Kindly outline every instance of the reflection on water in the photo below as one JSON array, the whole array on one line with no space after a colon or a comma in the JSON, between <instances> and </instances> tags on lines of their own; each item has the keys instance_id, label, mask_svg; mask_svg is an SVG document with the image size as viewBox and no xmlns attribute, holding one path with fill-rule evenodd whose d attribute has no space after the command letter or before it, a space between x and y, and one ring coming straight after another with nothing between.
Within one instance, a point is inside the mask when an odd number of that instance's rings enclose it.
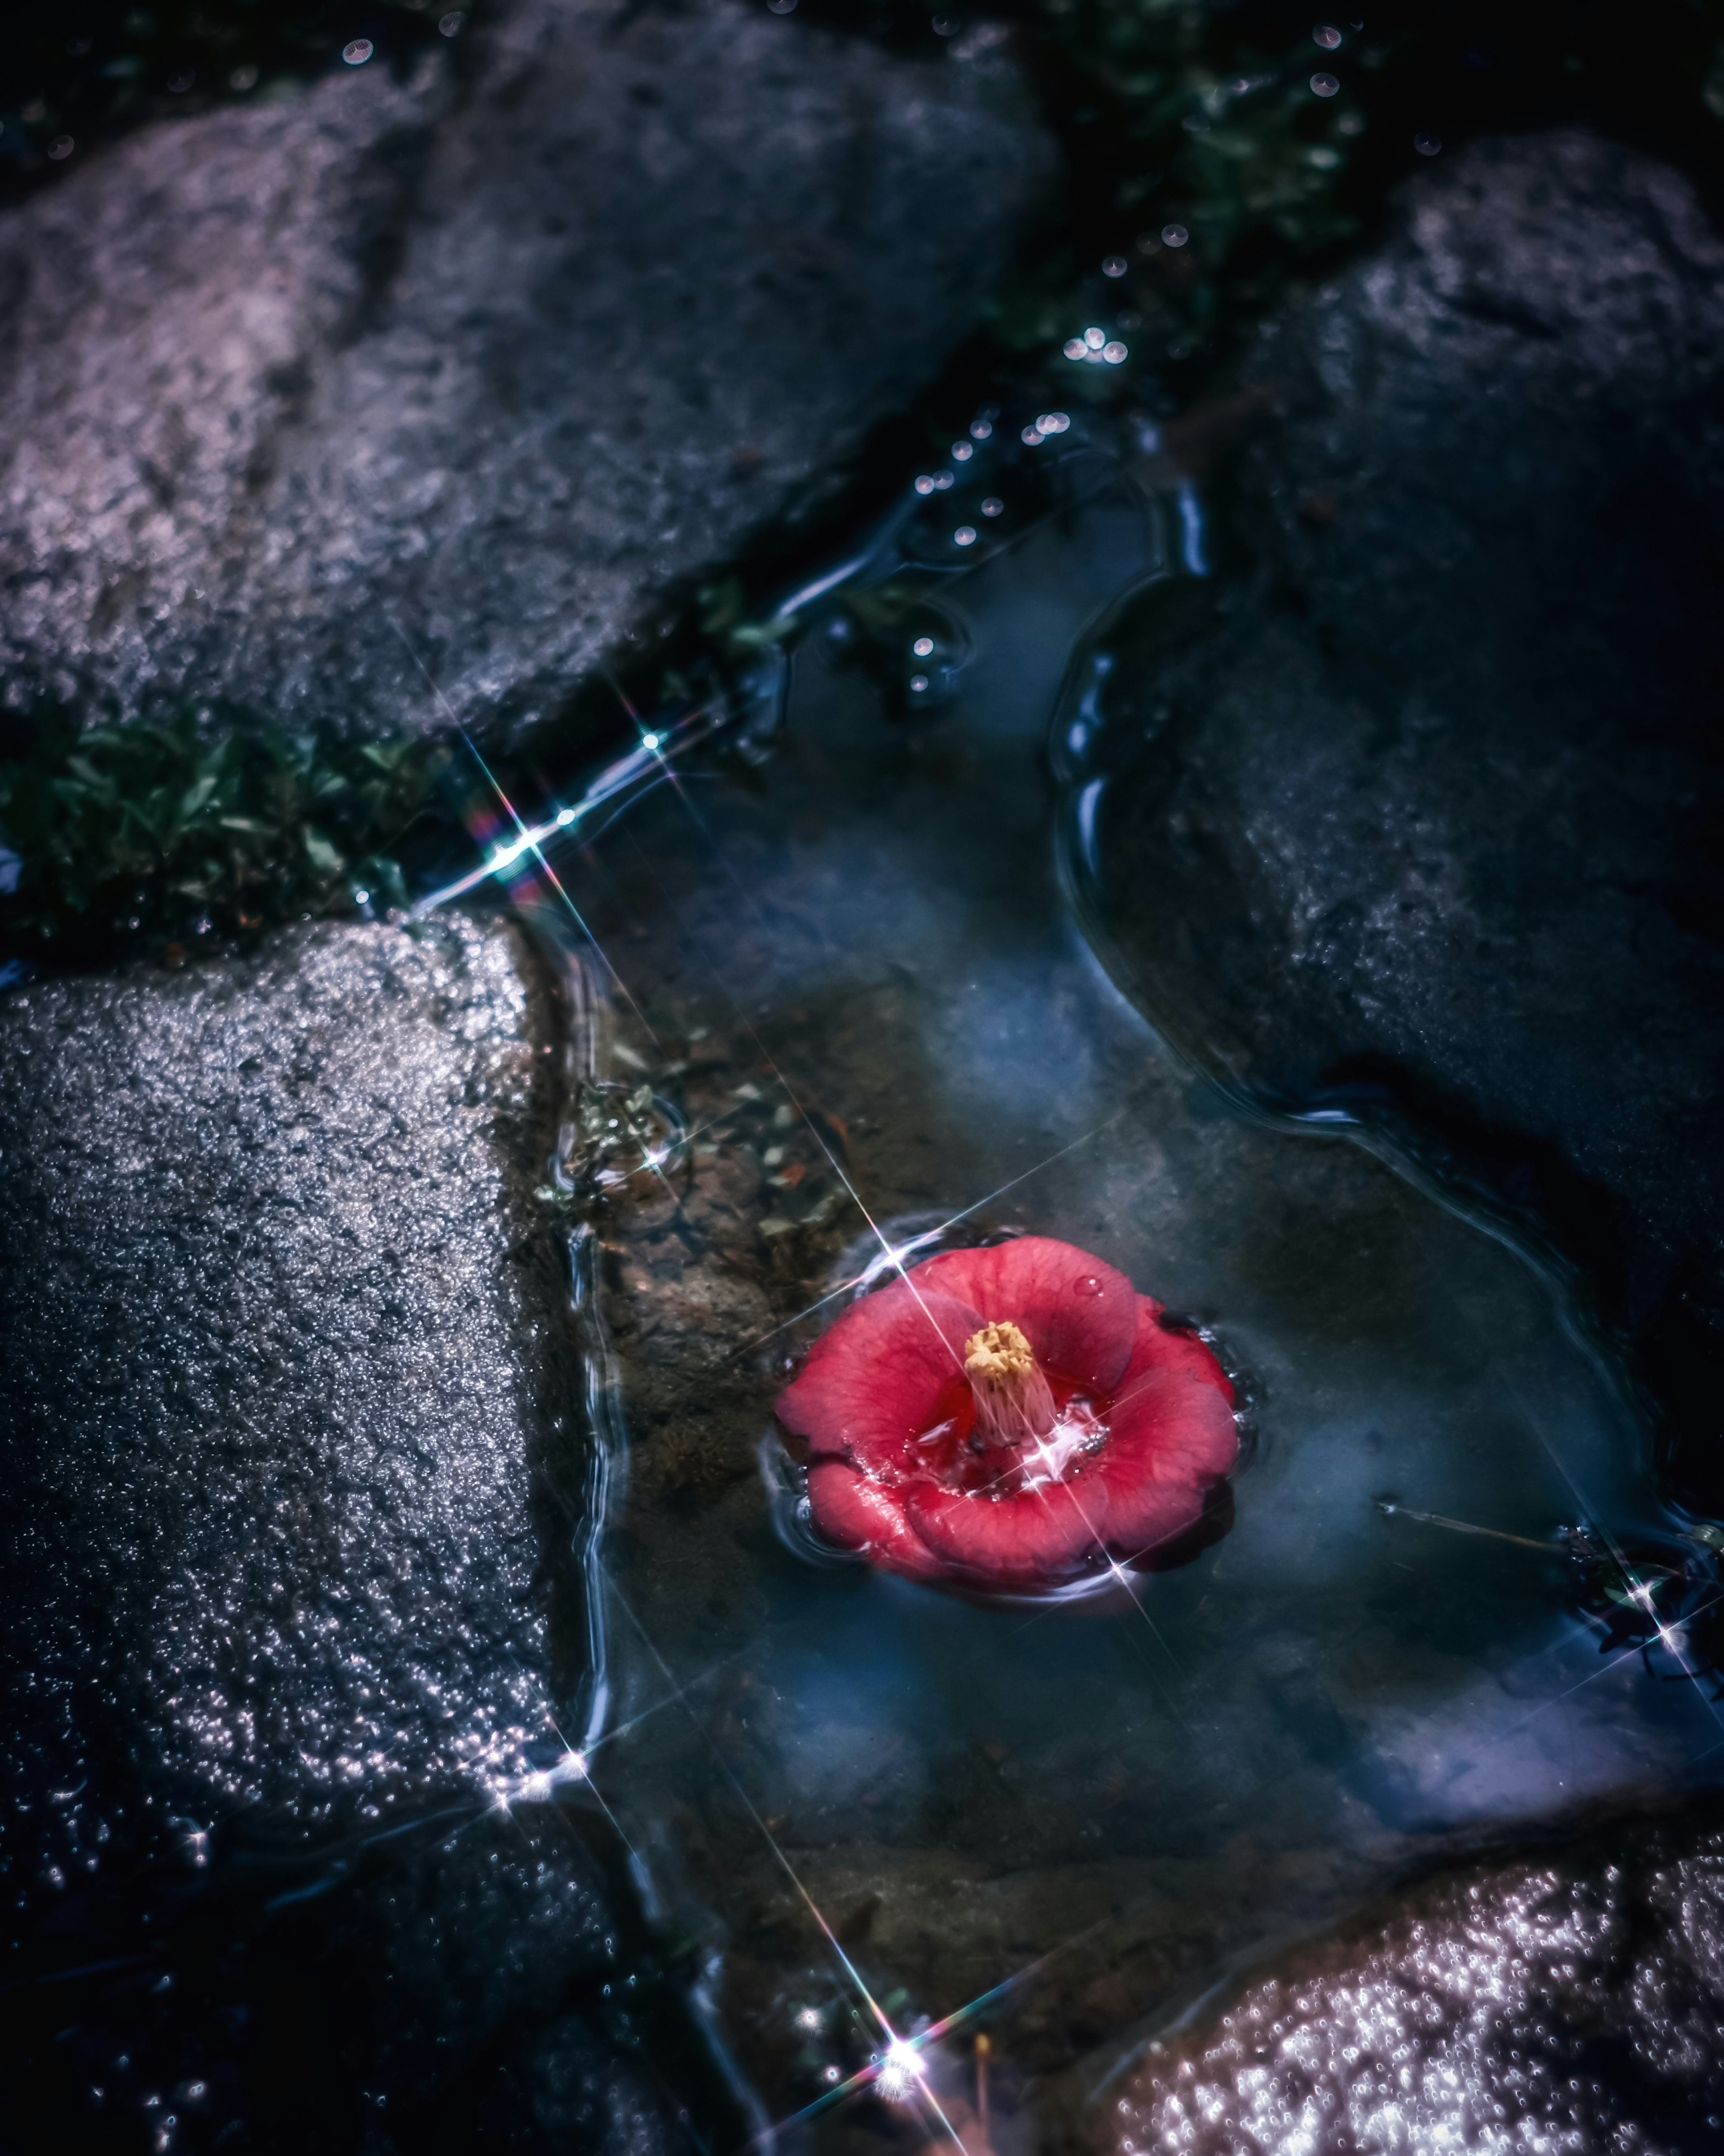
<instances>
[{"instance_id":1,"label":"reflection on water","mask_svg":"<svg viewBox=\"0 0 1724 2156\"><path fill-rule=\"evenodd\" d=\"M593 1777L673 1923L699 1944L720 2032L768 2112L834 2144L886 2128L907 2147L939 2134L941 2106L988 2104L1000 2148L1033 2110L1051 2133L1158 2027L1269 1944L1326 1924L1392 1878L1465 1847L1715 1776L1724 1760L1724 1711L1681 1672L1690 1641L1623 1583L1614 1552L1677 1539L1650 1478L1644 1433L1545 1281L1506 1247L1344 1137L1246 1120L1174 1065L1096 963L1059 892L1043 740L1065 652L1105 601L1202 542L1195 503L1147 501L1075 436L1044 437L916 500L859 574L798 602L808 636L768 639L788 724L748 785L689 760L581 858L580 908L616 979L590 1084L666 1103L666 1143L645 1135L593 1209L591 1239L629 1433L603 1536L608 1691L591 1718ZM1093 1250L1215 1337L1244 1379L1256 1432L1228 1533L1183 1568L1078 1607L984 1606L807 1550L770 1426L770 1403L798 1349L885 1250L1017 1226ZM1073 677L1060 752L1079 858L1085 829L1085 680ZM1683 1593L1703 1619L1711 1556L1689 1544ZM977 2083L974 2041L985 2029L995 2066ZM984 526L971 493L1014 504Z\"/></svg>"}]
</instances>

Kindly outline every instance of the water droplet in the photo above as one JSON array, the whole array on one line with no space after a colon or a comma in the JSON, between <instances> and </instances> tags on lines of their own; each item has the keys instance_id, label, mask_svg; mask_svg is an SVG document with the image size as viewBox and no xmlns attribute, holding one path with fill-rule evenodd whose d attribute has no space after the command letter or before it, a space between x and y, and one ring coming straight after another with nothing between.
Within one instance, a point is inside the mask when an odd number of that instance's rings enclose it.
<instances>
[{"instance_id":1,"label":"water droplet","mask_svg":"<svg viewBox=\"0 0 1724 2156\"><path fill-rule=\"evenodd\" d=\"M1021 439L1025 444L1032 446L1039 444L1044 438L1040 430L1035 425L1029 425L1022 430Z\"/></svg>"},{"instance_id":2,"label":"water droplet","mask_svg":"<svg viewBox=\"0 0 1724 2156\"><path fill-rule=\"evenodd\" d=\"M1044 436L1055 435L1067 430L1070 424L1070 416L1062 412L1051 412L1038 416L1034 424Z\"/></svg>"},{"instance_id":3,"label":"water droplet","mask_svg":"<svg viewBox=\"0 0 1724 2156\"><path fill-rule=\"evenodd\" d=\"M1087 349L1083 338L1073 337L1066 341L1063 347L1064 354L1070 361L1080 361L1085 358Z\"/></svg>"},{"instance_id":4,"label":"water droplet","mask_svg":"<svg viewBox=\"0 0 1724 2156\"><path fill-rule=\"evenodd\" d=\"M195 81L195 74L189 70L181 70L167 78L167 86L170 92L176 94L183 94L192 87Z\"/></svg>"},{"instance_id":5,"label":"water droplet","mask_svg":"<svg viewBox=\"0 0 1724 2156\"><path fill-rule=\"evenodd\" d=\"M975 440L981 441L990 438L993 430L992 423L985 418L978 418L972 423L968 431Z\"/></svg>"},{"instance_id":6,"label":"water droplet","mask_svg":"<svg viewBox=\"0 0 1724 2156\"><path fill-rule=\"evenodd\" d=\"M1000 498L991 496L983 500L981 505L981 512L984 516L992 517L997 516L1003 513L1004 504Z\"/></svg>"},{"instance_id":7,"label":"water droplet","mask_svg":"<svg viewBox=\"0 0 1724 2156\"><path fill-rule=\"evenodd\" d=\"M910 678L909 685L910 690L915 694L925 693L930 686L930 679L926 675L917 674Z\"/></svg>"},{"instance_id":8,"label":"water droplet","mask_svg":"<svg viewBox=\"0 0 1724 2156\"><path fill-rule=\"evenodd\" d=\"M954 36L962 26L961 18L955 15L943 13L931 18L931 27L936 35L944 38Z\"/></svg>"},{"instance_id":9,"label":"water droplet","mask_svg":"<svg viewBox=\"0 0 1724 2156\"><path fill-rule=\"evenodd\" d=\"M74 137L64 135L56 138L49 144L47 153L50 160L61 161L71 155L75 146Z\"/></svg>"},{"instance_id":10,"label":"water droplet","mask_svg":"<svg viewBox=\"0 0 1724 2156\"><path fill-rule=\"evenodd\" d=\"M1073 1292L1086 1298L1098 1297L1104 1293L1104 1284L1098 1276L1084 1276L1077 1279L1073 1285Z\"/></svg>"},{"instance_id":11,"label":"water droplet","mask_svg":"<svg viewBox=\"0 0 1724 2156\"><path fill-rule=\"evenodd\" d=\"M797 4L797 0L767 0L769 10L777 15L786 15L793 11Z\"/></svg>"},{"instance_id":12,"label":"water droplet","mask_svg":"<svg viewBox=\"0 0 1724 2156\"><path fill-rule=\"evenodd\" d=\"M960 463L970 460L974 455L974 446L969 442L962 441L953 444L951 452L953 459Z\"/></svg>"},{"instance_id":13,"label":"water droplet","mask_svg":"<svg viewBox=\"0 0 1724 2156\"><path fill-rule=\"evenodd\" d=\"M1106 363L1116 365L1121 363L1128 355L1128 348L1122 341L1113 340L1106 343L1102 350L1101 357Z\"/></svg>"},{"instance_id":14,"label":"water droplet","mask_svg":"<svg viewBox=\"0 0 1724 2156\"><path fill-rule=\"evenodd\" d=\"M1425 157L1434 157L1439 153L1442 147L1441 138L1433 134L1421 133L1415 136L1414 146L1418 154Z\"/></svg>"},{"instance_id":15,"label":"water droplet","mask_svg":"<svg viewBox=\"0 0 1724 2156\"><path fill-rule=\"evenodd\" d=\"M913 654L919 657L931 656L935 649L933 639L921 635L913 641L911 648Z\"/></svg>"},{"instance_id":16,"label":"water droplet","mask_svg":"<svg viewBox=\"0 0 1724 2156\"><path fill-rule=\"evenodd\" d=\"M920 495L927 495L931 494L934 490L934 479L929 475L921 475L916 477L914 482L914 491Z\"/></svg>"},{"instance_id":17,"label":"water droplet","mask_svg":"<svg viewBox=\"0 0 1724 2156\"><path fill-rule=\"evenodd\" d=\"M1189 237L1188 229L1182 225L1171 223L1162 228L1161 236L1162 242L1169 247L1178 248L1186 244Z\"/></svg>"},{"instance_id":18,"label":"water droplet","mask_svg":"<svg viewBox=\"0 0 1724 2156\"><path fill-rule=\"evenodd\" d=\"M1103 275L1111 279L1121 278L1126 273L1128 265L1124 257L1114 254L1105 259L1101 265Z\"/></svg>"},{"instance_id":19,"label":"water droplet","mask_svg":"<svg viewBox=\"0 0 1724 2156\"><path fill-rule=\"evenodd\" d=\"M960 547L967 547L974 543L977 536L975 527L966 525L959 526L954 533L954 543Z\"/></svg>"},{"instance_id":20,"label":"water droplet","mask_svg":"<svg viewBox=\"0 0 1724 2156\"><path fill-rule=\"evenodd\" d=\"M1326 72L1319 72L1311 76L1309 85L1316 96L1326 98L1337 95L1341 86L1337 78Z\"/></svg>"},{"instance_id":21,"label":"water droplet","mask_svg":"<svg viewBox=\"0 0 1724 2156\"><path fill-rule=\"evenodd\" d=\"M1311 35L1316 44L1326 50L1334 50L1342 43L1342 33L1337 28L1329 25L1318 25L1314 28Z\"/></svg>"},{"instance_id":22,"label":"water droplet","mask_svg":"<svg viewBox=\"0 0 1724 2156\"><path fill-rule=\"evenodd\" d=\"M254 64L244 64L234 69L228 77L229 87L235 91L243 93L254 87L259 79L259 69Z\"/></svg>"},{"instance_id":23,"label":"water droplet","mask_svg":"<svg viewBox=\"0 0 1724 2156\"><path fill-rule=\"evenodd\" d=\"M357 66L365 64L372 55L374 48L371 40L361 38L351 40L343 48L342 59L349 66Z\"/></svg>"},{"instance_id":24,"label":"water droplet","mask_svg":"<svg viewBox=\"0 0 1724 2156\"><path fill-rule=\"evenodd\" d=\"M933 487L938 490L947 490L952 488L955 482L953 475L947 470L933 475Z\"/></svg>"},{"instance_id":25,"label":"water droplet","mask_svg":"<svg viewBox=\"0 0 1724 2156\"><path fill-rule=\"evenodd\" d=\"M1083 341L1090 351L1100 351L1107 341L1105 331L1098 326L1092 326L1085 330L1083 335Z\"/></svg>"},{"instance_id":26,"label":"water droplet","mask_svg":"<svg viewBox=\"0 0 1724 2156\"><path fill-rule=\"evenodd\" d=\"M459 33L465 19L464 11L453 11L444 15L439 20L438 27L440 33L446 38L452 38Z\"/></svg>"}]
</instances>

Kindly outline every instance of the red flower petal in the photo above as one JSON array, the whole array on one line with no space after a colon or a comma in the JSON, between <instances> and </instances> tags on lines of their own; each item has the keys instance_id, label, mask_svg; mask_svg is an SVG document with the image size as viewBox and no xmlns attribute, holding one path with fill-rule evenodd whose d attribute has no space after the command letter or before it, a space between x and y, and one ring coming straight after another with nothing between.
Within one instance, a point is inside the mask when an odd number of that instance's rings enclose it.
<instances>
[{"instance_id":1,"label":"red flower petal","mask_svg":"<svg viewBox=\"0 0 1724 2156\"><path fill-rule=\"evenodd\" d=\"M1158 1321L1159 1306L1142 1297L1137 1342L1125 1378L1107 1412L1109 1435L1091 1472L1106 1488L1109 1546L1120 1558L1141 1556L1173 1539L1198 1520L1208 1490L1232 1470L1238 1455L1238 1431L1231 1409L1232 1390L1218 1362L1200 1341L1166 1330Z\"/></svg>"},{"instance_id":2,"label":"red flower petal","mask_svg":"<svg viewBox=\"0 0 1724 2156\"><path fill-rule=\"evenodd\" d=\"M943 1252L913 1268L910 1279L974 1306L987 1322L1009 1321L1021 1327L1044 1370L1084 1393L1106 1393L1116 1387L1133 1349L1138 1298L1126 1276L1084 1250L1051 1238L1026 1235L992 1247Z\"/></svg>"},{"instance_id":3,"label":"red flower petal","mask_svg":"<svg viewBox=\"0 0 1724 2156\"><path fill-rule=\"evenodd\" d=\"M843 1462L824 1460L810 1469L808 1487L813 1521L823 1535L838 1545L866 1553L875 1563L912 1577L939 1578L945 1568L906 1522L901 1495L881 1488Z\"/></svg>"},{"instance_id":4,"label":"red flower petal","mask_svg":"<svg viewBox=\"0 0 1724 2156\"><path fill-rule=\"evenodd\" d=\"M774 1413L788 1434L805 1440L810 1459L841 1458L876 1472L920 1472L925 1462L911 1448L957 1405L969 1410L969 1388L962 1380L964 1343L984 1321L968 1306L906 1278L865 1298L843 1315L816 1343L801 1374L778 1396ZM957 1391L962 1400L942 1397Z\"/></svg>"},{"instance_id":5,"label":"red flower petal","mask_svg":"<svg viewBox=\"0 0 1724 2156\"><path fill-rule=\"evenodd\" d=\"M1135 1377L1149 1368L1180 1369L1219 1389L1229 1406L1235 1401L1233 1386L1220 1363L1203 1342L1188 1332L1168 1327L1163 1323L1164 1306L1150 1296L1140 1296L1132 1356L1116 1391L1123 1394Z\"/></svg>"},{"instance_id":6,"label":"red flower petal","mask_svg":"<svg viewBox=\"0 0 1724 2156\"><path fill-rule=\"evenodd\" d=\"M1080 1474L1075 1480L995 1498L952 1490L931 1481L916 1482L906 1493L906 1517L944 1571L967 1573L995 1585L1043 1586L1079 1572L1086 1556L1100 1553L1108 1502L1106 1491L1093 1476Z\"/></svg>"}]
</instances>

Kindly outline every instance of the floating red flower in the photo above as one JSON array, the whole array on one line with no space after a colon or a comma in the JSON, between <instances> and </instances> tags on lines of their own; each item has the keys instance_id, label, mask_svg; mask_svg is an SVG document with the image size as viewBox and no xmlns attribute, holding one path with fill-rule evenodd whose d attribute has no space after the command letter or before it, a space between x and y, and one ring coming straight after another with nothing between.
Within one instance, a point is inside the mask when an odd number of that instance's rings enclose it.
<instances>
[{"instance_id":1,"label":"floating red flower","mask_svg":"<svg viewBox=\"0 0 1724 2156\"><path fill-rule=\"evenodd\" d=\"M800 1375L778 1396L776 1415L799 1457L807 1458L813 1519L825 1537L900 1573L1000 1589L1044 1589L1092 1574L1106 1559L1139 1560L1165 1547L1198 1522L1207 1494L1233 1467L1239 1447L1230 1383L1203 1342L1163 1322L1163 1309L1115 1269L1071 1245L1029 1236L988 1248L953 1250L931 1258L847 1311L815 1345Z\"/></svg>"}]
</instances>

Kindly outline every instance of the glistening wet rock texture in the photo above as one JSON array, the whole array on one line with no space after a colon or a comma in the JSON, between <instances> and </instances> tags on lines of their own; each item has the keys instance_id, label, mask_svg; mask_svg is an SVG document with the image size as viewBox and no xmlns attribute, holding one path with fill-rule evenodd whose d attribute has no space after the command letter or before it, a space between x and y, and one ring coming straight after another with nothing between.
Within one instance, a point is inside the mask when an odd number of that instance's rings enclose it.
<instances>
[{"instance_id":1,"label":"glistening wet rock texture","mask_svg":"<svg viewBox=\"0 0 1724 2156\"><path fill-rule=\"evenodd\" d=\"M1716 1374L1724 1348L1724 1164L1715 1113L1724 1029L1719 730L1724 624L1715 600L1724 523L1724 249L1686 182L1645 157L1578 132L1476 143L1409 188L1388 240L1264 340L1254 372L1280 410L1244 458L1229 501L1240 541L1212 579L1164 584L1111 637L1101 739L1083 770L1105 776L1089 894L1121 978L1200 1060L1277 1105L1338 1108L1388 1122L1585 1267L1667 1413L1677 1487L1709 1508L1724 1502Z\"/></svg>"},{"instance_id":2,"label":"glistening wet rock texture","mask_svg":"<svg viewBox=\"0 0 1724 2156\"><path fill-rule=\"evenodd\" d=\"M623 2030L602 2043L582 1992L599 1999L620 1950L599 1865L555 1807L512 1822L490 1807L490 1785L546 1744L562 1650L558 1589L580 1460L563 1277L531 1194L555 1128L551 997L514 930L453 921L423 936L356 924L290 931L248 959L33 986L0 1004L0 1375L6 1399L3 1550L7 1743L0 1825L14 2016L8 2127L130 2147L141 2124L176 2116L182 2146L419 2148L451 2121L528 2148L556 2141L584 2106L590 2144L658 2146L663 2112Z\"/></svg>"},{"instance_id":3,"label":"glistening wet rock texture","mask_svg":"<svg viewBox=\"0 0 1724 2156\"><path fill-rule=\"evenodd\" d=\"M1437 2149L1658 2156L1716 2148L1724 2131L1724 1837L1711 1818L1619 1833L1562 1859L1501 1865L1429 1887L1251 1985L1219 2020L1194 2035L1154 2045L1141 2072L1106 2099L1103 2143L1127 2156L1178 2151L1194 2156L1259 2156L1261 2150L1366 2151L1398 2156Z\"/></svg>"},{"instance_id":4,"label":"glistening wet rock texture","mask_svg":"<svg viewBox=\"0 0 1724 2156\"><path fill-rule=\"evenodd\" d=\"M180 697L357 726L438 722L423 663L461 717L519 729L557 707L597 660L654 616L669 592L825 487L871 425L926 381L968 328L1053 161L1003 68L915 63L725 0L619 11L607 0L521 0L490 17L473 53L399 86L377 65L339 71L298 102L152 126L1 222L0 570L8 595L0 649L0 706L56 698L126 716Z\"/></svg>"}]
</instances>

